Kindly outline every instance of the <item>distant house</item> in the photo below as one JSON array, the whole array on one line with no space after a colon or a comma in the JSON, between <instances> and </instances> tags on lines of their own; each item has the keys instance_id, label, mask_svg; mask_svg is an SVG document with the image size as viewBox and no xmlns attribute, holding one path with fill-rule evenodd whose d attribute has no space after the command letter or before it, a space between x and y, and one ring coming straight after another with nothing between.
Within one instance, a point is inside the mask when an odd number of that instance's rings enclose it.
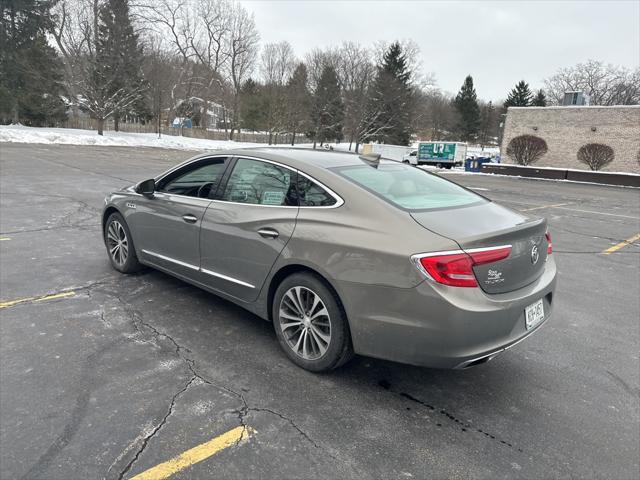
<instances>
[{"instance_id":1,"label":"distant house","mask_svg":"<svg viewBox=\"0 0 640 480\"><path fill-rule=\"evenodd\" d=\"M174 128L187 128L191 129L192 127L192 121L190 118L182 117L175 117L171 125Z\"/></svg>"},{"instance_id":2,"label":"distant house","mask_svg":"<svg viewBox=\"0 0 640 480\"><path fill-rule=\"evenodd\" d=\"M223 106L219 104L211 102L206 102L201 98L195 96L178 102L175 109L178 114L171 123L173 127L193 128L193 126L204 126L208 129L224 128L225 114L225 110ZM189 126L187 126L186 120L189 120ZM205 104L206 106L206 114L205 111Z\"/></svg>"}]
</instances>

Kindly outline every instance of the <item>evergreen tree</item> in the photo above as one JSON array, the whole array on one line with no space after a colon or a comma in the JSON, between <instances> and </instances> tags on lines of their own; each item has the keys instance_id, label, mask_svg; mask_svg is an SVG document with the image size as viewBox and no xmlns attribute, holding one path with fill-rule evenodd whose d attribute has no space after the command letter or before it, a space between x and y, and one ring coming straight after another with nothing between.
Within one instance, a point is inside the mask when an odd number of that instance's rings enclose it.
<instances>
[{"instance_id":1,"label":"evergreen tree","mask_svg":"<svg viewBox=\"0 0 640 480\"><path fill-rule=\"evenodd\" d=\"M533 96L531 92L528 84L523 80L522 80L516 84L516 86L511 91L508 96L504 104L505 108L512 106L523 107L530 106Z\"/></svg>"},{"instance_id":2,"label":"evergreen tree","mask_svg":"<svg viewBox=\"0 0 640 480\"><path fill-rule=\"evenodd\" d=\"M542 89L541 88L533 99L531 103L531 107L532 106L546 107L547 105L546 95Z\"/></svg>"},{"instance_id":3,"label":"evergreen tree","mask_svg":"<svg viewBox=\"0 0 640 480\"><path fill-rule=\"evenodd\" d=\"M312 134L314 141L314 149L318 140L321 145L325 142L331 140L340 140L342 137L342 124L344 117L344 107L341 97L340 87L335 69L330 66L325 66L322 71L313 99L313 105L311 111Z\"/></svg>"},{"instance_id":4,"label":"evergreen tree","mask_svg":"<svg viewBox=\"0 0 640 480\"><path fill-rule=\"evenodd\" d=\"M457 126L458 134L463 141L470 141L474 140L478 132L480 121L480 112L472 76L468 75L465 80L453 103L459 115L459 120Z\"/></svg>"},{"instance_id":5,"label":"evergreen tree","mask_svg":"<svg viewBox=\"0 0 640 480\"><path fill-rule=\"evenodd\" d=\"M377 68L377 73L369 103L369 116L372 120L372 134L368 135L370 139L384 143L400 145L408 145L411 137L411 109L413 90L410 83L411 73L408 68L407 61L399 42L392 43L383 56L382 62Z\"/></svg>"},{"instance_id":6,"label":"evergreen tree","mask_svg":"<svg viewBox=\"0 0 640 480\"><path fill-rule=\"evenodd\" d=\"M51 125L66 118L66 107L61 96L64 92L62 85L62 69L57 53L48 43L46 37L47 31L51 27L50 2L39 0L0 0L0 122L22 123L29 125Z\"/></svg>"},{"instance_id":7,"label":"evergreen tree","mask_svg":"<svg viewBox=\"0 0 640 480\"><path fill-rule=\"evenodd\" d=\"M498 115L491 101L486 104L483 104L480 109L480 123L478 136L477 140L480 145L483 146L494 142L494 139L497 135Z\"/></svg>"},{"instance_id":8,"label":"evergreen tree","mask_svg":"<svg viewBox=\"0 0 640 480\"><path fill-rule=\"evenodd\" d=\"M295 145L295 138L296 134L307 130L311 104L310 94L307 86L308 80L307 69L304 63L300 63L296 68L287 85L287 117L288 127L292 133L291 145Z\"/></svg>"},{"instance_id":9,"label":"evergreen tree","mask_svg":"<svg viewBox=\"0 0 640 480\"><path fill-rule=\"evenodd\" d=\"M103 63L103 72L108 83L107 94L111 96L133 96L132 102L121 108L115 108L113 113L115 130L117 131L120 117L127 114L146 117L150 115L143 94L146 87L142 74L143 51L132 25L129 10L129 0L108 0L100 10L100 21L98 29L98 45L97 52L99 57L98 61Z\"/></svg>"},{"instance_id":10,"label":"evergreen tree","mask_svg":"<svg viewBox=\"0 0 640 480\"><path fill-rule=\"evenodd\" d=\"M261 86L250 77L242 86L240 94L240 106L241 122L242 128L250 130L259 131L265 129L264 100L261 90Z\"/></svg>"}]
</instances>

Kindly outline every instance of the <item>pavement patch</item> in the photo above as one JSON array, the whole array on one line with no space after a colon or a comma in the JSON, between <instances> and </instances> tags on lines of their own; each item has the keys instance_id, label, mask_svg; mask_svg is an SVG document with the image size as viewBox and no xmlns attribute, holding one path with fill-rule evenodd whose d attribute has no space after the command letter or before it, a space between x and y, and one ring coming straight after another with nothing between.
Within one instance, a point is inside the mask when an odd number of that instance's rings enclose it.
<instances>
[{"instance_id":1,"label":"pavement patch","mask_svg":"<svg viewBox=\"0 0 640 480\"><path fill-rule=\"evenodd\" d=\"M169 460L147 470L131 478L130 480L161 480L166 479L178 472L195 464L201 462L227 448L237 444L242 440L248 438L256 431L247 426L239 426L221 435L190 449L175 457Z\"/></svg>"}]
</instances>

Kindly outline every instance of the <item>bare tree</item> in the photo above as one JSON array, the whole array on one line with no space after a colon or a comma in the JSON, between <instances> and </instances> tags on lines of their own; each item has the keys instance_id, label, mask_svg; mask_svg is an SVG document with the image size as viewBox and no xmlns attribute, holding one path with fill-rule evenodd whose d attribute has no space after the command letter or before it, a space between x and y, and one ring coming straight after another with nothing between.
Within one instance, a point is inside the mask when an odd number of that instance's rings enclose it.
<instances>
[{"instance_id":1,"label":"bare tree","mask_svg":"<svg viewBox=\"0 0 640 480\"><path fill-rule=\"evenodd\" d=\"M316 89L325 67L329 66L338 72L339 55L335 49L330 49L324 50L316 48L306 53L304 60L307 69L308 77L309 87L312 92L316 90Z\"/></svg>"},{"instance_id":2,"label":"bare tree","mask_svg":"<svg viewBox=\"0 0 640 480\"><path fill-rule=\"evenodd\" d=\"M435 89L429 90L419 90L415 96L415 105L414 128L420 138L428 140L444 140L451 138L454 127L458 120L457 116L458 114L452 103L453 99L440 91Z\"/></svg>"},{"instance_id":3,"label":"bare tree","mask_svg":"<svg viewBox=\"0 0 640 480\"><path fill-rule=\"evenodd\" d=\"M285 129L287 121L287 102L285 85L291 77L295 63L295 57L292 46L287 42L265 44L261 55L260 70L265 83L262 92L265 110L264 116L269 137L269 144L273 143L275 133L277 141L277 134Z\"/></svg>"},{"instance_id":4,"label":"bare tree","mask_svg":"<svg viewBox=\"0 0 640 480\"><path fill-rule=\"evenodd\" d=\"M614 151L610 146L597 143L591 143L581 146L577 153L578 160L588 166L593 171L599 170L613 161L615 157Z\"/></svg>"},{"instance_id":5,"label":"bare tree","mask_svg":"<svg viewBox=\"0 0 640 480\"><path fill-rule=\"evenodd\" d=\"M65 66L65 74L67 78L67 90L72 104L88 112L97 122L98 135L103 134L105 120L117 112L122 111L139 100L144 89L142 85L135 86L123 84L117 74L110 72L109 67L103 64L105 59L100 56L100 43L98 27L100 12L104 5L104 0L61 0L54 7L54 23L51 33L61 53Z\"/></svg>"},{"instance_id":6,"label":"bare tree","mask_svg":"<svg viewBox=\"0 0 640 480\"><path fill-rule=\"evenodd\" d=\"M249 14L241 4L235 3L230 10L228 45L229 57L227 72L231 83L232 107L231 127L228 139L233 140L234 133L239 124L240 96L242 85L249 77L254 69L258 47L259 35L256 28L253 14Z\"/></svg>"},{"instance_id":7,"label":"bare tree","mask_svg":"<svg viewBox=\"0 0 640 480\"><path fill-rule=\"evenodd\" d=\"M530 135L523 135L512 138L509 143L506 150L507 155L513 159L517 164L525 166L531 165L541 158L548 150L548 148L545 140L539 137Z\"/></svg>"},{"instance_id":8,"label":"bare tree","mask_svg":"<svg viewBox=\"0 0 640 480\"><path fill-rule=\"evenodd\" d=\"M591 105L632 105L640 103L640 67L633 71L623 67L619 67L594 60L589 60L585 63L580 63L574 66L561 69L554 75L545 80L545 89L552 103L561 104L566 91L582 91L589 95Z\"/></svg>"},{"instance_id":9,"label":"bare tree","mask_svg":"<svg viewBox=\"0 0 640 480\"><path fill-rule=\"evenodd\" d=\"M137 4L140 14L152 27L150 34L159 37L158 42L166 42L169 46L169 53L178 59L176 65L177 75L169 93L170 103L170 110L167 120L170 121L174 113L182 103L193 95L193 91L197 86L201 86L203 82L195 74L194 70L196 53L192 49L195 35L195 25L193 3L188 0L146 0Z\"/></svg>"},{"instance_id":10,"label":"bare tree","mask_svg":"<svg viewBox=\"0 0 640 480\"><path fill-rule=\"evenodd\" d=\"M221 71L229 57L226 41L229 34L229 15L231 4L226 0L199 0L196 7L197 16L195 21L194 34L191 39L191 47L201 67L203 80L202 90L204 101L203 111L204 117L203 127L207 129L209 104L211 100L224 104L224 95L225 87Z\"/></svg>"},{"instance_id":11,"label":"bare tree","mask_svg":"<svg viewBox=\"0 0 640 480\"><path fill-rule=\"evenodd\" d=\"M265 84L283 85L288 81L292 74L296 64L296 58L292 47L290 43L286 41L275 43L271 43L264 45L261 56L260 71Z\"/></svg>"},{"instance_id":12,"label":"bare tree","mask_svg":"<svg viewBox=\"0 0 640 480\"><path fill-rule=\"evenodd\" d=\"M77 113L79 91L87 69L87 62L95 56L96 46L96 35L99 11L102 4L99 0L61 0L54 5L52 11L53 23L51 34L62 56L65 73L65 82L73 112Z\"/></svg>"},{"instance_id":13,"label":"bare tree","mask_svg":"<svg viewBox=\"0 0 640 480\"><path fill-rule=\"evenodd\" d=\"M336 70L343 95L343 101L345 109L344 130L349 142L349 150L351 150L355 141L357 153L359 145L359 129L367 114L367 97L370 86L375 76L375 66L372 61L372 53L369 49L365 48L354 42L345 42L335 51L336 65Z\"/></svg>"}]
</instances>

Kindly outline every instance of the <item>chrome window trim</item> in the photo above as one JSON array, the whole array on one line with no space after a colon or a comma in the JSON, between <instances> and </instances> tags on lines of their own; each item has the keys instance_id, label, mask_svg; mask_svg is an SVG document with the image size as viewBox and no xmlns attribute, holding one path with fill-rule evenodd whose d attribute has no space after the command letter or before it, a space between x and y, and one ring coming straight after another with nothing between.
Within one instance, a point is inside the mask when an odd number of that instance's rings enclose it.
<instances>
[{"instance_id":1,"label":"chrome window trim","mask_svg":"<svg viewBox=\"0 0 640 480\"><path fill-rule=\"evenodd\" d=\"M217 199L212 201L217 202L232 204L247 205L260 207L281 208L324 208L322 209L338 208L344 204L344 200L332 190L311 176L293 167L283 164L279 162L251 156L247 155L235 155L236 160L245 159L259 161L272 164L289 170L305 177L313 182L328 192L336 201L335 205L327 206L297 206L275 205L249 204L250 203L235 202ZM234 173L231 170L231 175Z\"/></svg>"},{"instance_id":2,"label":"chrome window trim","mask_svg":"<svg viewBox=\"0 0 640 480\"><path fill-rule=\"evenodd\" d=\"M203 154L187 160L186 160L155 177L154 178L155 182L157 183L163 180L167 176L171 174L179 169L188 165L199 161L220 158L233 158L233 155L229 155L217 154L211 155Z\"/></svg>"},{"instance_id":3,"label":"chrome window trim","mask_svg":"<svg viewBox=\"0 0 640 480\"><path fill-rule=\"evenodd\" d=\"M208 199L213 201L232 204L260 206L260 207L299 208L327 209L338 208L345 203L343 198L327 186L310 175L303 172L296 168L274 161L248 155L228 155L220 154L211 156L205 154L185 161L162 173L154 178L155 182L159 183L167 176L173 173L179 169L193 163L203 160L214 159L219 158L238 159L242 158L259 161L276 165L297 173L307 178L326 191L337 201L334 205L326 206L280 206L272 205L250 204L239 202L234 202L216 199ZM171 194L185 198L198 198L184 195ZM158 191L158 192L167 194L167 192ZM134 194L142 196L135 191Z\"/></svg>"},{"instance_id":4,"label":"chrome window trim","mask_svg":"<svg viewBox=\"0 0 640 480\"><path fill-rule=\"evenodd\" d=\"M237 202L228 201L216 199L211 201L214 203L221 203L233 205L240 205L252 207L261 207L276 208L280 208L297 209L302 207L286 205L268 205L256 204Z\"/></svg>"},{"instance_id":5,"label":"chrome window trim","mask_svg":"<svg viewBox=\"0 0 640 480\"><path fill-rule=\"evenodd\" d=\"M208 198L204 198L184 195L172 193L165 192L161 191L154 192L154 194L162 195L164 197L177 197L192 200L198 200L204 202L212 202L213 200ZM208 205L204 206L199 204L196 206L202 207L207 209Z\"/></svg>"},{"instance_id":6,"label":"chrome window trim","mask_svg":"<svg viewBox=\"0 0 640 480\"><path fill-rule=\"evenodd\" d=\"M180 261L176 259L163 255L144 249L142 249L142 252L148 255L159 258L166 261L197 271L213 276L250 288L254 289L256 287L249 283L209 270L199 267L189 263Z\"/></svg>"},{"instance_id":7,"label":"chrome window trim","mask_svg":"<svg viewBox=\"0 0 640 480\"><path fill-rule=\"evenodd\" d=\"M300 208L314 208L312 209L320 208L324 209L337 208L344 204L344 200L336 193L328 187L311 176L299 170L298 169L298 174L308 179L314 183L319 186L331 195L336 201L335 205L325 206L300 206Z\"/></svg>"}]
</instances>

